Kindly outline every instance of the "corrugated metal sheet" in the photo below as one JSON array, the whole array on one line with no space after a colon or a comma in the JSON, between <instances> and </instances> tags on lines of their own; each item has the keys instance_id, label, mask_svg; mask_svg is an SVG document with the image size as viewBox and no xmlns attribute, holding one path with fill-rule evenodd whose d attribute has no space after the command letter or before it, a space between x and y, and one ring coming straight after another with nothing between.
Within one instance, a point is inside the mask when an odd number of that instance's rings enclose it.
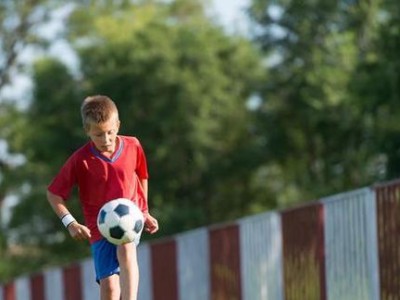
<instances>
[{"instance_id":1,"label":"corrugated metal sheet","mask_svg":"<svg viewBox=\"0 0 400 300\"><path fill-rule=\"evenodd\" d=\"M80 266L77 264L73 264L63 268L64 291L64 300L82 300L82 286L81 273Z\"/></svg>"},{"instance_id":2,"label":"corrugated metal sheet","mask_svg":"<svg viewBox=\"0 0 400 300\"><path fill-rule=\"evenodd\" d=\"M312 205L300 207L287 211L282 212L281 218L282 224L284 285L285 297L286 300L326 300L325 289L324 252L323 221L323 208L321 204L317 203Z\"/></svg>"},{"instance_id":3,"label":"corrugated metal sheet","mask_svg":"<svg viewBox=\"0 0 400 300\"><path fill-rule=\"evenodd\" d=\"M52 269L46 270L44 274L45 284L45 299L63 300L64 290L64 286L62 276L62 272L60 268L54 268Z\"/></svg>"},{"instance_id":4,"label":"corrugated metal sheet","mask_svg":"<svg viewBox=\"0 0 400 300\"><path fill-rule=\"evenodd\" d=\"M13 282L9 282L4 286L3 293L4 300L15 300L16 297L15 286Z\"/></svg>"},{"instance_id":5,"label":"corrugated metal sheet","mask_svg":"<svg viewBox=\"0 0 400 300\"><path fill-rule=\"evenodd\" d=\"M44 277L42 273L38 273L31 276L30 280L31 296L31 300L43 300L45 299L44 286Z\"/></svg>"},{"instance_id":6,"label":"corrugated metal sheet","mask_svg":"<svg viewBox=\"0 0 400 300\"><path fill-rule=\"evenodd\" d=\"M153 300L152 285L152 278L151 259L150 248L148 243L143 243L138 246L137 251L137 257L139 269L139 282L138 299L143 300Z\"/></svg>"},{"instance_id":7,"label":"corrugated metal sheet","mask_svg":"<svg viewBox=\"0 0 400 300\"><path fill-rule=\"evenodd\" d=\"M210 251L211 285L211 300L241 300L241 286L240 259L239 230L237 225L233 224L218 228L210 229L209 235Z\"/></svg>"},{"instance_id":8,"label":"corrugated metal sheet","mask_svg":"<svg viewBox=\"0 0 400 300\"><path fill-rule=\"evenodd\" d=\"M29 280L25 277L20 277L16 279L15 284L16 296L16 300L24 300L31 299L30 290L30 285Z\"/></svg>"},{"instance_id":9,"label":"corrugated metal sheet","mask_svg":"<svg viewBox=\"0 0 400 300\"><path fill-rule=\"evenodd\" d=\"M167 240L158 242L151 245L152 274L153 282L153 300L177 300L178 297L176 257L176 244L175 240Z\"/></svg>"},{"instance_id":10,"label":"corrugated metal sheet","mask_svg":"<svg viewBox=\"0 0 400 300\"><path fill-rule=\"evenodd\" d=\"M325 255L327 290L327 294L328 300L379 300L378 260L375 194L371 189L366 188L355 191L340 194L322 199L321 201L324 205L325 223Z\"/></svg>"},{"instance_id":11,"label":"corrugated metal sheet","mask_svg":"<svg viewBox=\"0 0 400 300\"><path fill-rule=\"evenodd\" d=\"M379 260L380 286L380 294L382 300L395 300L400 299L400 213L400 185L398 181L390 184L380 186L376 188L377 202L377 208L378 238Z\"/></svg>"},{"instance_id":12,"label":"corrugated metal sheet","mask_svg":"<svg viewBox=\"0 0 400 300\"><path fill-rule=\"evenodd\" d=\"M241 219L235 223L200 229L167 239L143 244L138 248L138 259L141 274L139 292L139 300L276 300L379 300L400 300L400 181L375 186L373 190L364 189L325 198L318 202L284 211L277 211ZM93 270L88 260L77 265L46 270L36 275L16 278L12 281L0 284L0 300L37 300L41 299L64 300L94 299L93 295L88 296L93 285Z\"/></svg>"},{"instance_id":13,"label":"corrugated metal sheet","mask_svg":"<svg viewBox=\"0 0 400 300\"><path fill-rule=\"evenodd\" d=\"M202 228L181 234L176 237L177 245L178 280L179 292L179 300L199 300L210 299L209 268L209 257L208 232L206 228Z\"/></svg>"},{"instance_id":14,"label":"corrugated metal sheet","mask_svg":"<svg viewBox=\"0 0 400 300\"><path fill-rule=\"evenodd\" d=\"M243 300L283 300L282 244L280 216L276 213L266 213L245 218L239 220L240 232L240 244Z\"/></svg>"},{"instance_id":15,"label":"corrugated metal sheet","mask_svg":"<svg viewBox=\"0 0 400 300\"><path fill-rule=\"evenodd\" d=\"M81 268L83 284L82 283L83 292L82 290L83 296L83 300L96 300L100 299L100 289L99 285L96 281L96 276L95 272L93 259L87 259L81 262Z\"/></svg>"}]
</instances>

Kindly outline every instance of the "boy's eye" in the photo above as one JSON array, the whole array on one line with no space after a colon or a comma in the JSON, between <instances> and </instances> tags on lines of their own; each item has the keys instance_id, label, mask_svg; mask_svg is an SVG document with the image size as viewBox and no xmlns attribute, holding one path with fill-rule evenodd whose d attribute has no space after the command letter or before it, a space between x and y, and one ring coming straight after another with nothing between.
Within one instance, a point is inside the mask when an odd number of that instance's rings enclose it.
<instances>
[{"instance_id":1,"label":"boy's eye","mask_svg":"<svg viewBox=\"0 0 400 300\"><path fill-rule=\"evenodd\" d=\"M101 137L105 135L111 135L115 134L115 130L112 130L106 133L98 133L94 135L97 137Z\"/></svg>"}]
</instances>

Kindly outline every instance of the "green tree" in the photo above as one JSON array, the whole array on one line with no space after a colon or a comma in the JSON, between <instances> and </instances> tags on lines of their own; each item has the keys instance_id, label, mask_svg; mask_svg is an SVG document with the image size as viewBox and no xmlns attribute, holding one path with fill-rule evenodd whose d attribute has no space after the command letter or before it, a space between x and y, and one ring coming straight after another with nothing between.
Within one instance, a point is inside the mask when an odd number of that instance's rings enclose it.
<instances>
[{"instance_id":1,"label":"green tree","mask_svg":"<svg viewBox=\"0 0 400 300\"><path fill-rule=\"evenodd\" d=\"M12 276L46 265L65 263L74 258L78 258L89 255L87 244L74 243L53 212L46 200L46 186L69 154L75 150L84 140L83 131L80 127L79 107L82 96L74 79L70 74L66 66L54 59L43 59L36 62L34 66L33 80L35 85L32 104L29 109L24 113L24 117L18 126L14 126L14 130L9 138L10 147L19 153L23 153L26 161L24 165L7 176L11 182L19 182L19 186L14 188L14 193L18 195L19 201L14 210L8 227L9 237L13 239L11 246L19 249L17 256L11 251L4 256L16 267L4 270L2 276ZM78 218L82 218L77 202L72 199L69 205ZM8 268L6 263L4 268Z\"/></svg>"},{"instance_id":2,"label":"green tree","mask_svg":"<svg viewBox=\"0 0 400 300\"><path fill-rule=\"evenodd\" d=\"M262 103L257 111L260 133L265 133L265 164L261 167L266 181L271 182L281 205L307 200L369 184L382 177L376 165L379 160L372 148L374 143L368 121L373 115L365 114L352 91L351 86L358 75L359 67L373 52L373 47L377 34L377 27L374 22L380 13L378 0L365 2L359 1L274 1L272 5L267 1L253 0L251 10L252 18L257 25L256 40L270 59L269 72L275 75L269 79L262 94Z\"/></svg>"},{"instance_id":3,"label":"green tree","mask_svg":"<svg viewBox=\"0 0 400 300\"><path fill-rule=\"evenodd\" d=\"M374 142L371 147L376 154L377 166L384 179L391 179L400 177L400 157L398 137L400 133L400 126L397 120L400 115L399 104L400 61L397 54L400 49L400 21L399 17L400 5L397 1L383 1L380 10L380 18L375 19L375 24L378 34L374 41L373 47L374 52L368 54L358 67L357 74L352 81L351 88L356 98L356 103L361 113L368 117L365 121L369 128Z\"/></svg>"},{"instance_id":4,"label":"green tree","mask_svg":"<svg viewBox=\"0 0 400 300\"><path fill-rule=\"evenodd\" d=\"M0 216L3 216L2 209L5 197L14 191L20 182L20 179L13 180L16 169L23 160L21 154L15 153L12 148L8 144L11 134L20 126L23 121L23 114L16 108L15 103L19 100L27 100L25 99L9 99L13 96L4 93L5 88L12 84L15 77L24 73L26 65L21 57L25 50L39 47L45 45L45 41L40 35L38 29L41 25L45 24L48 20L50 8L56 8L60 2L49 0L35 0L31 1L0 1L0 107L0 138L2 145L7 151L0 158ZM4 220L0 219L0 256L3 257L7 247L6 238L4 231Z\"/></svg>"},{"instance_id":5,"label":"green tree","mask_svg":"<svg viewBox=\"0 0 400 300\"><path fill-rule=\"evenodd\" d=\"M19 56L23 50L29 47L41 42L36 30L37 26L41 24L47 20L49 10L46 8L53 2L49 0L35 0L31 1L0 1L0 54L2 58L0 65L0 89L1 89L10 82L10 75L14 72L21 66L18 60Z\"/></svg>"}]
</instances>

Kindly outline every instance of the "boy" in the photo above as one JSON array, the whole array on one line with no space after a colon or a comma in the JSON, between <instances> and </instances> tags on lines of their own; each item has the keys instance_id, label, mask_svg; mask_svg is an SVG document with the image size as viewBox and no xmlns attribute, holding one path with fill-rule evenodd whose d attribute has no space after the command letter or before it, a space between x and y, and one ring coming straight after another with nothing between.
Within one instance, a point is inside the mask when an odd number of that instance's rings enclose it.
<instances>
[{"instance_id":1,"label":"boy","mask_svg":"<svg viewBox=\"0 0 400 300\"><path fill-rule=\"evenodd\" d=\"M125 198L130 199L138 205L145 217L145 230L153 235L158 229L158 221L148 213L147 197L148 193L148 177L146 160L144 152L137 138L118 135L120 124L117 107L109 97L99 95L86 98L81 107L81 113L84 129L90 141L72 154L48 187L47 196L49 202L55 212L75 240L90 240L96 274L96 279L100 284L100 294L102 300L112 300L116 299L131 300L136 299L138 288L139 274L137 262L136 247L138 241L117 246L110 243L102 237L97 227L97 214L104 203L117 198ZM78 223L69 212L65 203L74 185L78 187L80 200L85 220L85 225Z\"/></svg>"}]
</instances>

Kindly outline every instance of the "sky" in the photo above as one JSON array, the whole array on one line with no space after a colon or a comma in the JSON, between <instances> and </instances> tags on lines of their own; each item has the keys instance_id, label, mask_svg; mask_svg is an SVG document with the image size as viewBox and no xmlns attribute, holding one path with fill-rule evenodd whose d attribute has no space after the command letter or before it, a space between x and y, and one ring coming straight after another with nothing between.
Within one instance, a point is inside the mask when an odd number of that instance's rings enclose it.
<instances>
[{"instance_id":1,"label":"sky","mask_svg":"<svg viewBox=\"0 0 400 300\"><path fill-rule=\"evenodd\" d=\"M226 28L228 32L234 32L247 33L248 29L246 22L246 17L245 8L249 6L251 0L213 0L212 11L213 9L220 20L221 24Z\"/></svg>"}]
</instances>

